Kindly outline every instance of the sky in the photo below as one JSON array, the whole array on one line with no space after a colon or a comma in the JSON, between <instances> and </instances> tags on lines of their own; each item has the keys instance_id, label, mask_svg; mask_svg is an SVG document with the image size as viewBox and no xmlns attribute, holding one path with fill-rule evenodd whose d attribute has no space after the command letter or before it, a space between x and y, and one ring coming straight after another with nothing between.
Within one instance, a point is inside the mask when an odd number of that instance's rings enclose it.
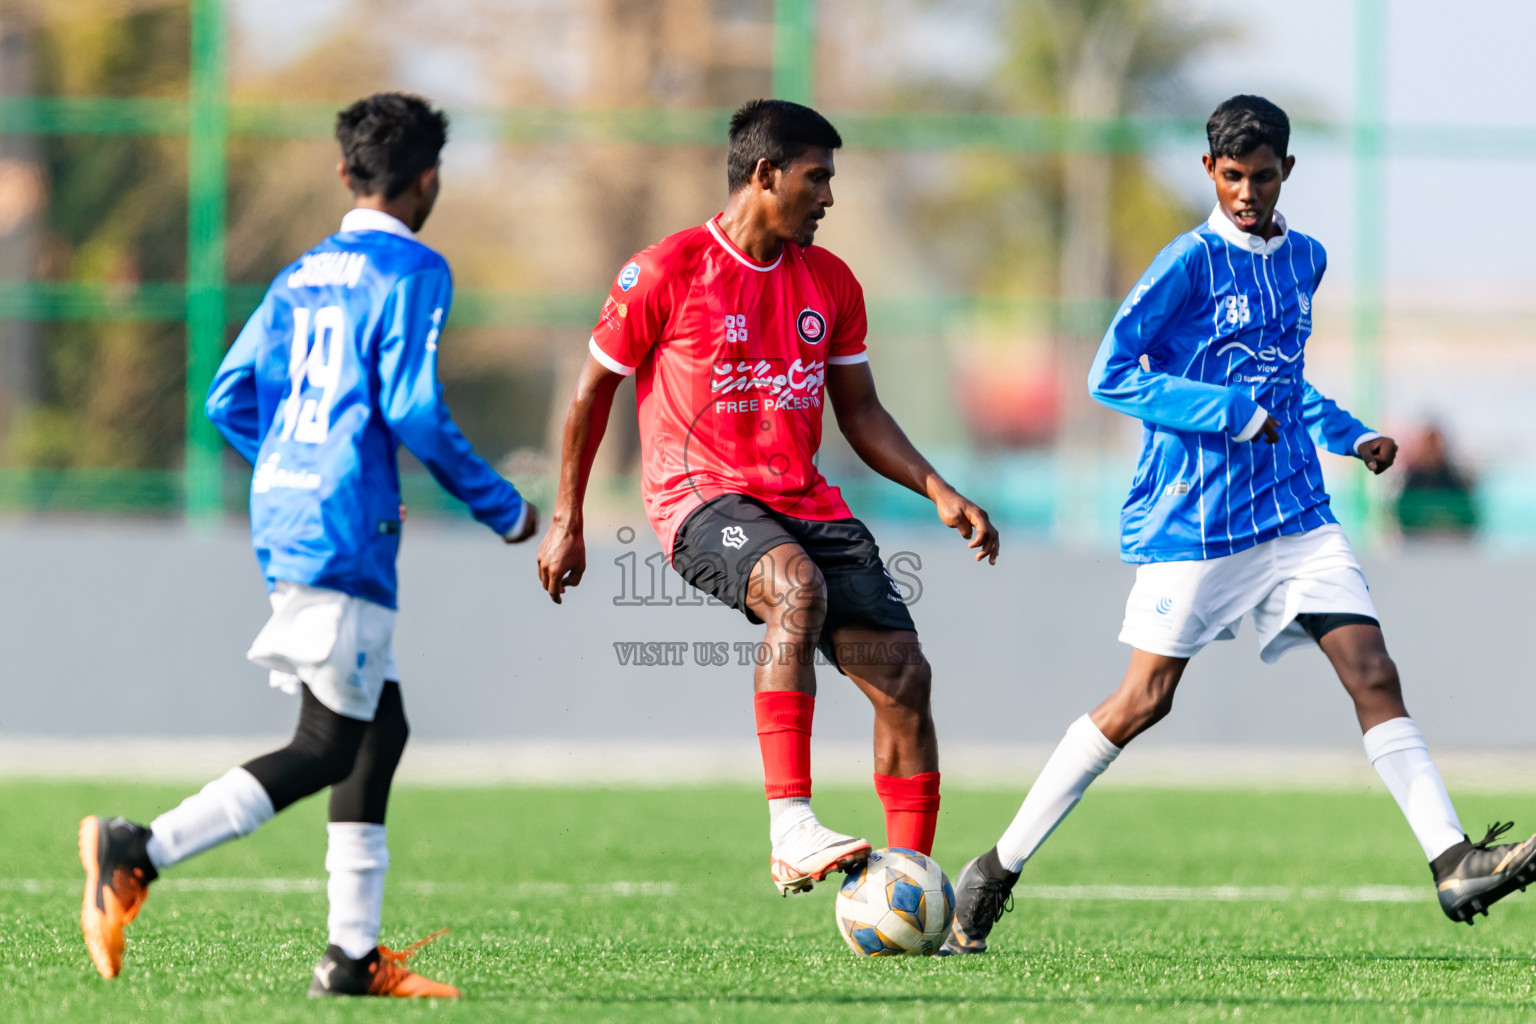
<instances>
[{"instance_id":1,"label":"sky","mask_svg":"<svg viewBox=\"0 0 1536 1024\"><path fill-rule=\"evenodd\" d=\"M1472 151L1444 153L1442 158L1389 158L1386 169L1387 287L1394 302L1412 303L1429 291L1439 299L1509 306L1528 305L1536 252L1526 241L1536 232L1536 205L1496 199L1536 176L1536 160L1481 159ZM1387 121L1392 126L1480 126L1491 132L1514 127L1532 139L1531 156L1536 159L1536 111L1530 103L1536 84L1527 41L1536 33L1536 4L1514 0L1390 0L1387 35ZM1295 113L1344 123L1355 109L1354 4L1340 0L1289 0L1282 4L1237 4L1215 0L1184 0L1190 12L1234 20L1247 38L1212 54L1191 70L1190 88L1214 103L1234 92L1261 92ZM1330 275L1347 283L1355 258L1355 168L1344 146L1300 138L1292 148L1299 162L1280 203L1293 225L1321 239L1331 252ZM1209 186L1197 172L1178 176L1174 161L1164 158L1159 167L1193 194L1209 197Z\"/></svg>"}]
</instances>

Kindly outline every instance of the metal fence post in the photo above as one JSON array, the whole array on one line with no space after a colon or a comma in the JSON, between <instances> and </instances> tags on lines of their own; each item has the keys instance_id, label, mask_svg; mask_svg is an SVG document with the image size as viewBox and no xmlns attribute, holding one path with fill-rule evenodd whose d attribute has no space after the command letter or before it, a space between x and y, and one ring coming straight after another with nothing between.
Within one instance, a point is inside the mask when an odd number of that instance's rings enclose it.
<instances>
[{"instance_id":1,"label":"metal fence post","mask_svg":"<svg viewBox=\"0 0 1536 1024\"><path fill-rule=\"evenodd\" d=\"M1369 426L1377 426L1381 403L1384 265L1386 256L1385 177L1384 155L1388 10L1385 0L1357 0L1355 8L1356 64L1353 136L1356 264L1352 324L1353 414ZM1378 488L1357 472L1358 485L1351 504L1366 541L1380 534L1383 510Z\"/></svg>"},{"instance_id":2,"label":"metal fence post","mask_svg":"<svg viewBox=\"0 0 1536 1024\"><path fill-rule=\"evenodd\" d=\"M772 97L808 105L812 103L814 87L814 40L815 0L776 0L774 11L773 60L771 85Z\"/></svg>"},{"instance_id":3,"label":"metal fence post","mask_svg":"<svg viewBox=\"0 0 1536 1024\"><path fill-rule=\"evenodd\" d=\"M222 504L222 439L203 413L204 399L224 350L226 314L225 236L227 108L226 45L223 0L191 0L191 67L189 101L188 178L188 280L185 317L187 354L184 473L185 512L190 522L210 522L220 515Z\"/></svg>"}]
</instances>

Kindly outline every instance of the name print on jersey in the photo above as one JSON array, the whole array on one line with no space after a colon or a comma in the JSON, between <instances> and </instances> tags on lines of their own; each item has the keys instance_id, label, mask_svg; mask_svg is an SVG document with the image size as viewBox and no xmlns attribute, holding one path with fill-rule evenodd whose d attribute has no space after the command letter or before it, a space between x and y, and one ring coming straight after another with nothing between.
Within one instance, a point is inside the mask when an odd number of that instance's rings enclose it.
<instances>
[{"instance_id":1,"label":"name print on jersey","mask_svg":"<svg viewBox=\"0 0 1536 1024\"><path fill-rule=\"evenodd\" d=\"M361 253L341 251L328 251L303 256L299 267L288 275L286 283L289 288L337 286L355 287L367 265L367 257Z\"/></svg>"}]
</instances>

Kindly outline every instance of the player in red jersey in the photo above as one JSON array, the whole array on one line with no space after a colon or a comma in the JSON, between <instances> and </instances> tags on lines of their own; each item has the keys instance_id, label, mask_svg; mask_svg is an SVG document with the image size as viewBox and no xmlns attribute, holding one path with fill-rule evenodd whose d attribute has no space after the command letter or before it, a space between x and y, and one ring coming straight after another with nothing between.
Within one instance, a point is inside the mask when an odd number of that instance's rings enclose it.
<instances>
[{"instance_id":1,"label":"player in red jersey","mask_svg":"<svg viewBox=\"0 0 1536 1024\"><path fill-rule=\"evenodd\" d=\"M616 388L625 375L637 375L645 510L683 579L766 626L765 644L755 672L755 709L769 803L772 877L782 893L797 892L868 857L870 843L823 827L810 807L810 737L816 687L813 658L818 646L874 705L875 786L885 810L888 845L931 852L939 802L937 741L930 710L931 669L921 652L914 624L868 530L816 468L825 395L855 453L877 472L933 500L940 520L966 537L977 558L995 562L999 537L984 511L948 485L907 439L876 395L865 346L866 322L861 287L842 260L810 243L832 199L833 153L842 139L814 110L785 101L761 100L744 105L730 120L727 208L706 224L680 232L642 251L621 269L601 312L566 418L557 504L538 556L541 583L556 602L585 572L582 501Z\"/></svg>"}]
</instances>

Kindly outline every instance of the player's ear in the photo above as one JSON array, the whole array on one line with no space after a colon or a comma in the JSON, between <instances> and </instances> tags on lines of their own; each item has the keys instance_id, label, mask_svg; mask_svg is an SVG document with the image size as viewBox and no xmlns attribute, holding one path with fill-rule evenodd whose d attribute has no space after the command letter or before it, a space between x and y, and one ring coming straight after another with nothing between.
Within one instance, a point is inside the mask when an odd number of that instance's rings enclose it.
<instances>
[{"instance_id":1,"label":"player's ear","mask_svg":"<svg viewBox=\"0 0 1536 1024\"><path fill-rule=\"evenodd\" d=\"M432 194L438 183L439 165L435 165L419 173L414 186L417 193L424 196Z\"/></svg>"},{"instance_id":2,"label":"player's ear","mask_svg":"<svg viewBox=\"0 0 1536 1024\"><path fill-rule=\"evenodd\" d=\"M1202 154L1202 162L1208 176L1214 181L1216 176L1215 165L1215 159L1209 152Z\"/></svg>"},{"instance_id":3,"label":"player's ear","mask_svg":"<svg viewBox=\"0 0 1536 1024\"><path fill-rule=\"evenodd\" d=\"M772 192L776 187L780 173L779 169L766 158L760 158L753 172L752 181L760 188Z\"/></svg>"},{"instance_id":4,"label":"player's ear","mask_svg":"<svg viewBox=\"0 0 1536 1024\"><path fill-rule=\"evenodd\" d=\"M1295 165L1295 155L1287 155L1282 162L1282 172L1281 177L1282 181L1287 180Z\"/></svg>"},{"instance_id":5,"label":"player's ear","mask_svg":"<svg viewBox=\"0 0 1536 1024\"><path fill-rule=\"evenodd\" d=\"M346 161L344 158L338 161L337 170L338 175L342 184L350 193L352 190L352 184L347 169Z\"/></svg>"}]
</instances>

